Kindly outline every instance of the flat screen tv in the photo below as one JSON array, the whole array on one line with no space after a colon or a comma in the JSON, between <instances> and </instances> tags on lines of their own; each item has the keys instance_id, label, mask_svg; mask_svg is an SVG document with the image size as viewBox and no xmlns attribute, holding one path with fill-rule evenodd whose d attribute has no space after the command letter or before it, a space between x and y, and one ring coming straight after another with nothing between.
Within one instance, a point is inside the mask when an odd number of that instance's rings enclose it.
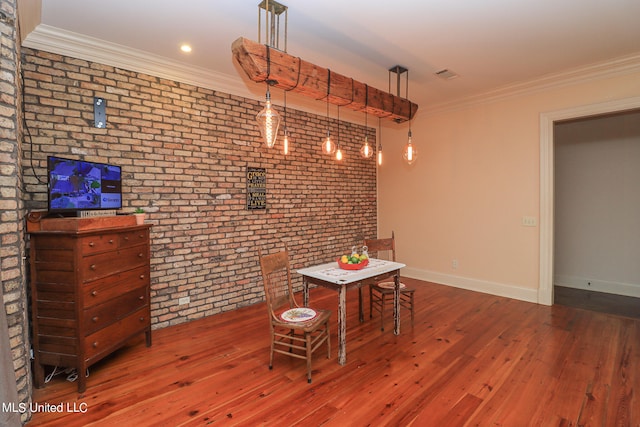
<instances>
[{"instance_id":1,"label":"flat screen tv","mask_svg":"<svg viewBox=\"0 0 640 427\"><path fill-rule=\"evenodd\" d=\"M50 213L76 213L89 210L116 210L122 208L121 166L49 156L47 161L48 177L48 208Z\"/></svg>"}]
</instances>

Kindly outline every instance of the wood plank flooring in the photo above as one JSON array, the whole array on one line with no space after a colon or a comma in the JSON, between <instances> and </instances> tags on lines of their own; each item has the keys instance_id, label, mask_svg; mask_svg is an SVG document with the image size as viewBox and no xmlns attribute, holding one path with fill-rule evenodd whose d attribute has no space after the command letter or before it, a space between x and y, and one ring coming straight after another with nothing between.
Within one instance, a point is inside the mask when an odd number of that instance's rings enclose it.
<instances>
[{"instance_id":1,"label":"wood plank flooring","mask_svg":"<svg viewBox=\"0 0 640 427\"><path fill-rule=\"evenodd\" d=\"M599 312L619 315L634 318L640 318L640 298L626 296L565 287L554 286L554 302L556 304L585 309Z\"/></svg>"},{"instance_id":2,"label":"wood plank flooring","mask_svg":"<svg viewBox=\"0 0 640 427\"><path fill-rule=\"evenodd\" d=\"M322 347L313 359L313 384L307 384L304 361L276 354L273 371L268 369L269 339L265 305L261 304L153 332L153 347L146 348L141 338L91 369L86 393L77 394L77 385L56 377L44 388L34 392L34 402L65 406L62 413L42 412L34 414L29 426L187 426L226 425L379 426L640 426L640 320L560 306L548 307L404 278L404 282L416 287L416 319L413 329L405 311L401 335L395 336L389 326L381 333L378 319L357 322L357 291L347 293L347 365L337 365L337 294L323 288L310 291L312 306L333 310L332 357L328 360Z\"/></svg>"}]
</instances>

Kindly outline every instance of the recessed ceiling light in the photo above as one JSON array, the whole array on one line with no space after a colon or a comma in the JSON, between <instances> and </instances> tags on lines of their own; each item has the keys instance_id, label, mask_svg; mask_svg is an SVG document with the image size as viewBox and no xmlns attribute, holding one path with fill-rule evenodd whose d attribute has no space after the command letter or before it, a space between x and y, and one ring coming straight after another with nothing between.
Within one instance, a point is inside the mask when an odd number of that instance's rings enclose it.
<instances>
[{"instance_id":1,"label":"recessed ceiling light","mask_svg":"<svg viewBox=\"0 0 640 427\"><path fill-rule=\"evenodd\" d=\"M193 50L192 49L191 46L187 44L182 44L180 48L182 52L189 53Z\"/></svg>"}]
</instances>

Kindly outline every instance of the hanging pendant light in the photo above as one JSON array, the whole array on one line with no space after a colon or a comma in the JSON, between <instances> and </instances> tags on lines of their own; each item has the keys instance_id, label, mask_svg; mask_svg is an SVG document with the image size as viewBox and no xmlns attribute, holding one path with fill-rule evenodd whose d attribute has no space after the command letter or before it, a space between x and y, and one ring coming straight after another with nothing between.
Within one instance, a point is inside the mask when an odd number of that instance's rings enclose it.
<instances>
[{"instance_id":1,"label":"hanging pendant light","mask_svg":"<svg viewBox=\"0 0 640 427\"><path fill-rule=\"evenodd\" d=\"M367 109L368 103L368 85L364 87L366 87L365 103L365 134L364 143L360 150L360 154L363 158L367 159L371 158L373 154L373 150L368 141L368 113Z\"/></svg>"},{"instance_id":2,"label":"hanging pendant light","mask_svg":"<svg viewBox=\"0 0 640 427\"><path fill-rule=\"evenodd\" d=\"M412 136L411 125L412 121L411 117L412 117L411 103L409 104L409 108L410 106L408 140L403 153L403 157L407 164L412 165L415 161L417 157L417 151L412 145ZM408 99L408 70L406 70L407 77L406 80L406 99Z\"/></svg>"},{"instance_id":3,"label":"hanging pendant light","mask_svg":"<svg viewBox=\"0 0 640 427\"><path fill-rule=\"evenodd\" d=\"M378 145L377 154L377 162L380 167L382 164L382 144L381 123L381 118L379 118L378 131L378 141L379 141Z\"/></svg>"},{"instance_id":4,"label":"hanging pendant light","mask_svg":"<svg viewBox=\"0 0 640 427\"><path fill-rule=\"evenodd\" d=\"M283 149L283 153L285 156L289 154L289 142L288 137L287 122L286 91L284 93L284 130Z\"/></svg>"},{"instance_id":5,"label":"hanging pendant light","mask_svg":"<svg viewBox=\"0 0 640 427\"><path fill-rule=\"evenodd\" d=\"M328 69L328 77L326 102L327 116L327 135L322 144L322 150L323 154L331 155L335 153L336 149L336 145L331 139L330 131L329 126L329 103L330 85L330 81L331 73Z\"/></svg>"},{"instance_id":6,"label":"hanging pendant light","mask_svg":"<svg viewBox=\"0 0 640 427\"><path fill-rule=\"evenodd\" d=\"M412 133L410 128L409 130L408 137L408 141L404 149L403 155L403 159L410 165L412 165L415 161L417 157L417 150L413 147L412 142Z\"/></svg>"},{"instance_id":7,"label":"hanging pendant light","mask_svg":"<svg viewBox=\"0 0 640 427\"><path fill-rule=\"evenodd\" d=\"M417 157L417 150L413 147L412 142L411 119L409 121L408 141L404 149L403 155L403 159L408 163L406 164L412 165L415 161Z\"/></svg>"},{"instance_id":8,"label":"hanging pendant light","mask_svg":"<svg viewBox=\"0 0 640 427\"><path fill-rule=\"evenodd\" d=\"M280 114L272 107L269 87L267 87L265 107L258 113L256 117L263 140L268 148L272 148L275 144L278 130L281 119Z\"/></svg>"},{"instance_id":9,"label":"hanging pendant light","mask_svg":"<svg viewBox=\"0 0 640 427\"><path fill-rule=\"evenodd\" d=\"M340 106L338 106L337 111L338 111L337 116L338 124L338 128L336 142L336 160L340 161L344 158L343 157L342 151L340 147L340 139L339 141L340 133L340 114L339 116L340 110Z\"/></svg>"}]
</instances>

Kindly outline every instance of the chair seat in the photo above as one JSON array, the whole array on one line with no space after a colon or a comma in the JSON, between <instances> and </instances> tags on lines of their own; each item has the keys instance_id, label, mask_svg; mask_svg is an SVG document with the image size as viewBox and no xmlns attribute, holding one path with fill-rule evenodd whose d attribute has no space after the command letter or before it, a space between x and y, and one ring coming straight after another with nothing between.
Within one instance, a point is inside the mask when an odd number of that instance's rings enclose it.
<instances>
[{"instance_id":1,"label":"chair seat","mask_svg":"<svg viewBox=\"0 0 640 427\"><path fill-rule=\"evenodd\" d=\"M326 310L321 310L313 309L316 311L317 315L311 319L299 322L283 320L278 315L278 318L273 320L272 322L274 326L292 329L300 330L306 332L310 332L314 331L321 325L329 320L332 311Z\"/></svg>"}]
</instances>

